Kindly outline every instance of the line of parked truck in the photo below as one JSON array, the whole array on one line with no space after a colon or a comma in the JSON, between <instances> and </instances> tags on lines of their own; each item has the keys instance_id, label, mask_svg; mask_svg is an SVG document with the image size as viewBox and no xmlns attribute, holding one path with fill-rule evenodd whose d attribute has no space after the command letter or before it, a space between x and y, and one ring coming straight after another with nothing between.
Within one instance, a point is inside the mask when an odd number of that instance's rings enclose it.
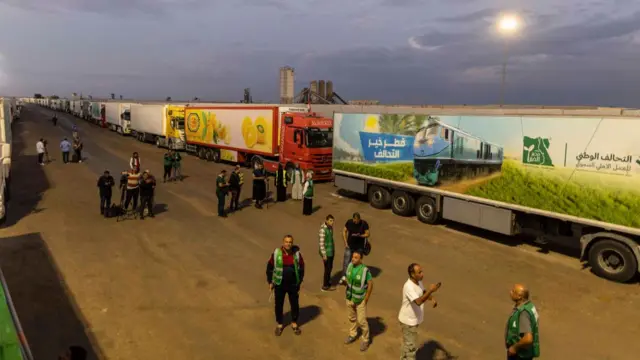
<instances>
[{"instance_id":1,"label":"line of parked truck","mask_svg":"<svg viewBox=\"0 0 640 360\"><path fill-rule=\"evenodd\" d=\"M577 107L553 108L545 107L391 106L177 103L30 99L43 106L72 113L113 131L164 147L186 151L208 161L239 163L252 166L262 162L271 173L281 165L290 170L297 162L305 170L313 170L317 180L334 179L334 185L347 192L366 195L374 208L390 208L399 216L415 216L425 224L437 224L444 220L465 224L510 236L520 234L532 235L543 246L552 242L581 249L580 260L588 262L595 274L613 281L626 282L636 277L640 267L640 150L634 134L640 133L640 110L616 108Z\"/></svg>"}]
</instances>

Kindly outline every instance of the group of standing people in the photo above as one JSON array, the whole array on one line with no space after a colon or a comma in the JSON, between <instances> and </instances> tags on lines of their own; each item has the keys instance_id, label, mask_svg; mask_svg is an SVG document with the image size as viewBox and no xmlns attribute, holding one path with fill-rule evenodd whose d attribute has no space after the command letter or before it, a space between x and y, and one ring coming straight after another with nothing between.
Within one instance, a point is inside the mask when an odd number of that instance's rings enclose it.
<instances>
[{"instance_id":1,"label":"group of standing people","mask_svg":"<svg viewBox=\"0 0 640 360\"><path fill-rule=\"evenodd\" d=\"M302 200L303 204L302 214L306 216L311 215L313 211L313 200L314 192L313 171L308 171L305 173L297 163L289 175L290 179L292 193L291 198L296 201ZM275 174L274 182L276 187L276 200L279 202L283 202L287 200L287 195L288 179L287 172L281 164L280 164ZM256 174L254 170L254 199L256 198L255 191L256 178L259 182L264 176L264 168L263 172Z\"/></svg>"},{"instance_id":2,"label":"group of standing people","mask_svg":"<svg viewBox=\"0 0 640 360\"><path fill-rule=\"evenodd\" d=\"M367 351L371 342L369 326L367 320L367 306L373 291L373 276L362 260L368 251L367 246L370 231L367 222L361 219L359 213L354 213L351 219L346 222L343 231L343 239L345 243L345 252L342 277L339 284L345 286L345 295L349 328L344 344L352 344L360 338L360 351ZM291 326L294 333L299 336L302 332L298 323L299 311L299 291L305 275L305 262L299 247L294 245L293 236L285 235L282 246L275 249L267 262L266 275L269 288L275 299L276 336L281 336L284 328L283 317L284 298L288 297L291 310ZM425 288L423 283L424 275L422 267L416 263L412 263L407 267L408 278L402 287L402 299L398 315L402 336L400 360L415 360L418 349L418 328L424 321L424 304L430 302L434 309L438 304L433 295L441 288L441 283L432 284ZM514 304L513 310L507 321L505 332L505 344L507 360L531 360L540 356L539 330L538 326L539 316L536 308L530 300L529 292L524 285L516 284L510 292L510 297ZM324 264L324 271L322 279L322 291L336 290L331 285L331 274L335 249L333 230L335 219L332 215L327 215L324 222L320 227L318 238L318 252Z\"/></svg>"},{"instance_id":3,"label":"group of standing people","mask_svg":"<svg viewBox=\"0 0 640 360\"><path fill-rule=\"evenodd\" d=\"M216 195L218 199L218 204L217 209L219 217L228 217L225 211L226 197L230 192L231 198L229 209L230 212L234 212L240 209L240 203L239 199L241 194L242 187L244 183L244 175L241 171L240 165L236 165L227 182L226 173L227 173L225 169L221 170L216 179Z\"/></svg>"},{"instance_id":4,"label":"group of standing people","mask_svg":"<svg viewBox=\"0 0 640 360\"><path fill-rule=\"evenodd\" d=\"M182 157L180 152L169 149L164 155L163 160L164 171L163 178L163 182L172 181L183 180L181 172L181 167Z\"/></svg>"},{"instance_id":5,"label":"group of standing people","mask_svg":"<svg viewBox=\"0 0 640 360\"><path fill-rule=\"evenodd\" d=\"M77 132L74 132L72 143L65 136L59 145L61 151L63 163L76 162L82 163L82 154L83 144ZM41 137L36 144L36 150L38 157L38 165L44 165L50 162L48 147L48 141ZM70 160L70 154L73 149L73 156Z\"/></svg>"}]
</instances>

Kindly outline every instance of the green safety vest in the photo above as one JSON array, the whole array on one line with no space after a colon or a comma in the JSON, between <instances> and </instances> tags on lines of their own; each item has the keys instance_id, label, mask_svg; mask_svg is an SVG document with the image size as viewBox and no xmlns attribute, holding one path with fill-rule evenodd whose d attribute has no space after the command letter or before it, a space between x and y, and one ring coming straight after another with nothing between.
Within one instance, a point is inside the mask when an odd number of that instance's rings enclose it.
<instances>
[{"instance_id":1,"label":"green safety vest","mask_svg":"<svg viewBox=\"0 0 640 360\"><path fill-rule=\"evenodd\" d=\"M291 184L295 184L297 183L298 173L302 183L303 181L304 183L304 175L301 169L294 169L292 173L291 180Z\"/></svg>"},{"instance_id":2,"label":"green safety vest","mask_svg":"<svg viewBox=\"0 0 640 360\"><path fill-rule=\"evenodd\" d=\"M334 248L333 229L328 227L325 222L321 226L319 234L320 240L324 242L325 253L327 257L334 257ZM321 243L319 241L319 253L322 257L322 250L320 247Z\"/></svg>"},{"instance_id":3,"label":"green safety vest","mask_svg":"<svg viewBox=\"0 0 640 360\"><path fill-rule=\"evenodd\" d=\"M275 183L277 187L279 183L279 176L278 171L276 171L275 176ZM286 188L287 186L287 180L286 173L283 172L283 183Z\"/></svg>"},{"instance_id":4,"label":"green safety vest","mask_svg":"<svg viewBox=\"0 0 640 360\"><path fill-rule=\"evenodd\" d=\"M359 265L356 269L355 274L353 271L353 264L349 263L347 270L347 282L346 299L358 304L363 301L367 291L368 285L367 280L367 276L369 272L368 268L363 264Z\"/></svg>"},{"instance_id":5,"label":"green safety vest","mask_svg":"<svg viewBox=\"0 0 640 360\"><path fill-rule=\"evenodd\" d=\"M276 248L273 254L274 266L272 278L272 282L276 285L281 285L283 276L283 256L281 248ZM296 279L296 283L299 285L300 284L299 269L299 253L297 250L294 254L294 266Z\"/></svg>"},{"instance_id":6,"label":"green safety vest","mask_svg":"<svg viewBox=\"0 0 640 360\"><path fill-rule=\"evenodd\" d=\"M170 155L166 154L164 157L164 166L172 166L174 160Z\"/></svg>"},{"instance_id":7,"label":"green safety vest","mask_svg":"<svg viewBox=\"0 0 640 360\"><path fill-rule=\"evenodd\" d=\"M314 191L313 186L314 188L313 180L308 180L309 184L307 189L305 193L304 192L304 197L308 198L312 198L314 194Z\"/></svg>"},{"instance_id":8,"label":"green safety vest","mask_svg":"<svg viewBox=\"0 0 640 360\"><path fill-rule=\"evenodd\" d=\"M239 179L239 185L242 186L244 182L244 174L242 172L238 172L236 173Z\"/></svg>"},{"instance_id":9,"label":"green safety vest","mask_svg":"<svg viewBox=\"0 0 640 360\"><path fill-rule=\"evenodd\" d=\"M180 154L179 153L175 153L173 160L173 167L180 167L181 162L182 158Z\"/></svg>"},{"instance_id":10,"label":"green safety vest","mask_svg":"<svg viewBox=\"0 0 640 360\"><path fill-rule=\"evenodd\" d=\"M521 358L534 358L540 356L539 333L538 326L538 315L536 307L529 301L517 307L510 317L507 324L506 340L506 346L509 347L517 343L521 339L519 325L520 314L524 311L528 314L531 322L531 329L533 337L533 342L532 346L518 350L517 356Z\"/></svg>"}]
</instances>

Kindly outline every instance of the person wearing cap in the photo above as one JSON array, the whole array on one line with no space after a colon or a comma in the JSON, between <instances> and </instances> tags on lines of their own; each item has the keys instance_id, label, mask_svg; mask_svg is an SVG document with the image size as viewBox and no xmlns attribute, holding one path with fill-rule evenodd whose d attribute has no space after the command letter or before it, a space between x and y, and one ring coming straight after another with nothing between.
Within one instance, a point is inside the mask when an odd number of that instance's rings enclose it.
<instances>
[{"instance_id":1,"label":"person wearing cap","mask_svg":"<svg viewBox=\"0 0 640 360\"><path fill-rule=\"evenodd\" d=\"M174 151L173 154L173 160L172 164L173 168L173 173L172 180L175 181L180 180L178 181L183 181L182 171L181 166L182 159L181 155L179 151Z\"/></svg>"},{"instance_id":2,"label":"person wearing cap","mask_svg":"<svg viewBox=\"0 0 640 360\"><path fill-rule=\"evenodd\" d=\"M360 250L357 250L352 253L351 263L347 266L346 281L342 284L346 286L346 302L348 310L348 320L350 324L349 334L344 344L350 344L356 341L358 337L358 328L360 328L361 345L360 350L364 352L369 348L370 342L370 333L367 318L366 308L373 289L373 285L372 276L369 270L362 261L362 254Z\"/></svg>"},{"instance_id":3,"label":"person wearing cap","mask_svg":"<svg viewBox=\"0 0 640 360\"><path fill-rule=\"evenodd\" d=\"M216 180L216 195L218 199L218 217L226 217L225 210L225 204L226 196L228 189L228 184L226 180L226 170L222 169L218 176Z\"/></svg>"},{"instance_id":4,"label":"person wearing cap","mask_svg":"<svg viewBox=\"0 0 640 360\"><path fill-rule=\"evenodd\" d=\"M98 189L99 187L100 203L100 214L108 218L109 210L111 206L112 189L115 184L115 181L108 170L105 170L102 176L98 179L97 184Z\"/></svg>"},{"instance_id":5,"label":"person wearing cap","mask_svg":"<svg viewBox=\"0 0 640 360\"><path fill-rule=\"evenodd\" d=\"M153 200L154 192L156 184L155 178L151 175L149 170L145 170L143 173L141 182L140 183L140 197L141 201L140 212L140 219L144 221L144 211L147 207L149 217L154 217L153 210Z\"/></svg>"},{"instance_id":6,"label":"person wearing cap","mask_svg":"<svg viewBox=\"0 0 640 360\"><path fill-rule=\"evenodd\" d=\"M234 171L230 174L229 181L229 189L231 193L231 197L229 211L231 212L239 210L239 199L241 192L242 186L244 182L244 176L241 170L240 165L236 165Z\"/></svg>"}]
</instances>

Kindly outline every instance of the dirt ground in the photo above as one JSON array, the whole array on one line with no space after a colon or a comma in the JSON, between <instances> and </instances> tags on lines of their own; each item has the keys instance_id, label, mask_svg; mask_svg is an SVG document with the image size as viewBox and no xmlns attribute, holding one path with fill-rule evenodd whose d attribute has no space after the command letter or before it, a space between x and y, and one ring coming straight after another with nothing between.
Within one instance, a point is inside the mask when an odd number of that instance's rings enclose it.
<instances>
[{"instance_id":1,"label":"dirt ground","mask_svg":"<svg viewBox=\"0 0 640 360\"><path fill-rule=\"evenodd\" d=\"M427 309L419 334L422 344L418 359L444 359L442 348L459 359L487 360L504 359L503 332L511 307L508 290L517 281L528 285L540 313L542 359L637 359L640 352L639 284L621 285L595 277L570 255L540 252L536 247L515 240L448 225L427 226L414 219L371 208L361 200L338 195L332 184L319 184L315 204L319 209L310 217L301 217L301 204L291 201L272 205L262 211L248 207L224 220L216 217L215 176L221 168L231 169L230 165L207 163L187 155L182 168L187 177L183 183L158 184L156 198L157 218L118 222L100 217L96 180L106 167L113 173L126 169L131 152L139 151L143 167L161 177L163 150L116 134L62 114L57 128L50 123L51 112L31 105L23 113L23 119L16 123L12 196L7 227L0 231L0 262L36 359L52 359L68 344L83 344L92 350L91 358L110 359L344 359L357 357L386 360L399 357L401 334L397 319L408 263L419 262L425 269L425 283L442 282L437 309ZM320 291L322 267L317 248L317 230L327 213L336 216L338 229L356 210L371 224L373 251L366 261L375 276L375 288L367 311L374 341L367 354L360 354L357 344L344 346L347 324L343 290L325 293ZM289 232L300 245L308 266L301 294L302 336L296 337L288 328L280 339L273 336L274 319L264 272L267 257ZM70 137L72 121L76 122L85 143L85 163L63 165L56 146L63 136ZM36 163L35 144L40 136L48 139L53 161L42 168ZM338 250L334 267L336 274L341 266L342 250ZM250 197L250 189L246 186L243 196Z\"/></svg>"}]
</instances>

